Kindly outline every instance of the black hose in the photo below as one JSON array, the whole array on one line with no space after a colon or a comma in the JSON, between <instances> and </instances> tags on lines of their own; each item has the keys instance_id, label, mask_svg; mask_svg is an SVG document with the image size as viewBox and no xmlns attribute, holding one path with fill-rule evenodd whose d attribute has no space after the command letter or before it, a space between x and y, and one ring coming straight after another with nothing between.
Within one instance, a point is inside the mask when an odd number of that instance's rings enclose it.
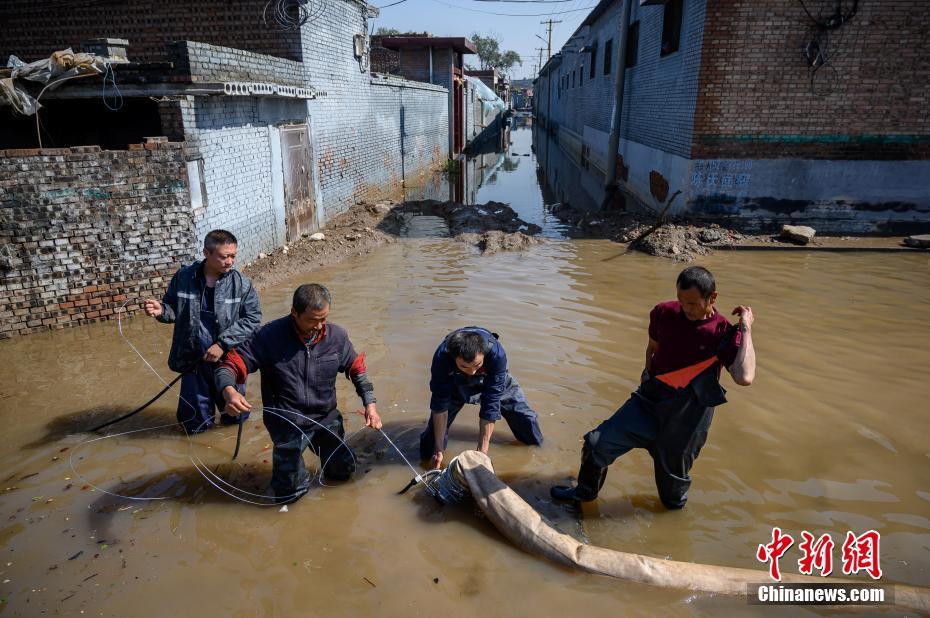
<instances>
[{"instance_id":1,"label":"black hose","mask_svg":"<svg viewBox=\"0 0 930 618\"><path fill-rule=\"evenodd\" d=\"M144 410L156 401L163 395L182 378L184 374L192 370L196 366L196 362L192 367L180 373L166 386L157 394L143 405L128 413L99 425L89 430L91 432L95 432L106 427L129 418Z\"/></svg>"},{"instance_id":2,"label":"black hose","mask_svg":"<svg viewBox=\"0 0 930 618\"><path fill-rule=\"evenodd\" d=\"M238 419L237 439L233 456L232 455L232 460L235 460L239 452L241 443L242 436L243 422L243 417L241 413L239 414Z\"/></svg>"}]
</instances>

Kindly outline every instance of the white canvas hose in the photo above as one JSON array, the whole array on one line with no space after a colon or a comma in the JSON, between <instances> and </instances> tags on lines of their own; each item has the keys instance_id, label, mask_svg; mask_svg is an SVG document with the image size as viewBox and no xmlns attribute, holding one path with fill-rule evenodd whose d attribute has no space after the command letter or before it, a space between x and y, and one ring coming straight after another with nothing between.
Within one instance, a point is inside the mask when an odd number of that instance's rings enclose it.
<instances>
[{"instance_id":1,"label":"white canvas hose","mask_svg":"<svg viewBox=\"0 0 930 618\"><path fill-rule=\"evenodd\" d=\"M563 565L628 581L663 587L739 596L746 595L748 585L768 582L768 573L749 569L698 564L667 560L584 544L554 529L524 500L496 476L488 456L478 451L466 451L451 461L448 472L459 483L469 488L472 496L486 516L503 535L521 549ZM894 605L930 614L930 589L913 586L894 584ZM782 580L787 583L828 583L823 578L784 573ZM862 584L854 580L830 578L829 583L846 584Z\"/></svg>"}]
</instances>

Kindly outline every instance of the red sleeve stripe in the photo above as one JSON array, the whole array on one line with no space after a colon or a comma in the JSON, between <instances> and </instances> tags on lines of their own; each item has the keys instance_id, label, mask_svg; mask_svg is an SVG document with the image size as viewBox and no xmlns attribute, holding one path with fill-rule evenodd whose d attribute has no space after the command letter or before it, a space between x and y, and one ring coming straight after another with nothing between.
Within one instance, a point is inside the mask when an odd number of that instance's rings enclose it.
<instances>
[{"instance_id":1,"label":"red sleeve stripe","mask_svg":"<svg viewBox=\"0 0 930 618\"><path fill-rule=\"evenodd\" d=\"M348 372L350 377L353 377L367 372L367 368L364 361L365 357L365 353L363 352L358 355L350 367Z\"/></svg>"},{"instance_id":2,"label":"red sleeve stripe","mask_svg":"<svg viewBox=\"0 0 930 618\"><path fill-rule=\"evenodd\" d=\"M244 361L235 349L230 349L220 364L220 367L230 370L234 375L237 384L245 384L248 372Z\"/></svg>"}]
</instances>

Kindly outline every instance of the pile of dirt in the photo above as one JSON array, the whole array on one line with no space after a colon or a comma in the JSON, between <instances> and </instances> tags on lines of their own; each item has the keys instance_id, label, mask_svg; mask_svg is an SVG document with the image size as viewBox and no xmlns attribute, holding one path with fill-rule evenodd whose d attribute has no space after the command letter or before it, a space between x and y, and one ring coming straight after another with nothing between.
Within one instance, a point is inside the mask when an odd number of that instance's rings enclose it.
<instances>
[{"instance_id":1,"label":"pile of dirt","mask_svg":"<svg viewBox=\"0 0 930 618\"><path fill-rule=\"evenodd\" d=\"M456 239L479 248L483 254L489 255L503 251L521 251L533 245L544 242L544 239L538 236L532 236L519 232L507 233L497 230L492 230L481 234L473 233L464 233L455 237Z\"/></svg>"},{"instance_id":2,"label":"pile of dirt","mask_svg":"<svg viewBox=\"0 0 930 618\"><path fill-rule=\"evenodd\" d=\"M478 247L484 254L492 254L501 251L521 250L538 243L543 241L535 236L541 232L540 226L522 220L510 206L504 203L491 201L480 205L467 205L459 203L426 200L406 202L395 207L382 224L382 228L399 235L404 222L412 216L432 216L442 218L447 223L450 236L454 239Z\"/></svg>"},{"instance_id":3,"label":"pile of dirt","mask_svg":"<svg viewBox=\"0 0 930 618\"><path fill-rule=\"evenodd\" d=\"M566 204L558 204L553 207L553 214L569 226L568 235L579 238L606 238L628 245L631 250L637 250L653 255L686 262L693 261L696 256L708 255L718 248L728 248L745 241L748 237L734 230L715 224L699 225L672 221L656 226L656 217L643 214L615 211L598 212L594 213L578 210Z\"/></svg>"},{"instance_id":4,"label":"pile of dirt","mask_svg":"<svg viewBox=\"0 0 930 618\"><path fill-rule=\"evenodd\" d=\"M376 204L358 205L330 221L321 233L305 235L295 242L277 249L269 254L261 254L254 262L244 265L243 272L252 279L255 286L260 289L273 285L299 274L338 262L350 256L367 254L380 246L397 241L395 236L379 228L394 205L391 201Z\"/></svg>"},{"instance_id":5,"label":"pile of dirt","mask_svg":"<svg viewBox=\"0 0 930 618\"><path fill-rule=\"evenodd\" d=\"M485 254L523 249L543 241L535 236L542 230L539 226L523 221L509 205L497 202L475 205L428 200L422 201L397 203L389 201L357 205L330 221L321 232L305 235L295 242L266 254L262 254L242 269L259 290L309 271L338 262L348 257L366 254L385 244L396 242L403 234L403 227L410 216L423 215L441 217L448 225L450 234L454 239L477 247Z\"/></svg>"}]
</instances>

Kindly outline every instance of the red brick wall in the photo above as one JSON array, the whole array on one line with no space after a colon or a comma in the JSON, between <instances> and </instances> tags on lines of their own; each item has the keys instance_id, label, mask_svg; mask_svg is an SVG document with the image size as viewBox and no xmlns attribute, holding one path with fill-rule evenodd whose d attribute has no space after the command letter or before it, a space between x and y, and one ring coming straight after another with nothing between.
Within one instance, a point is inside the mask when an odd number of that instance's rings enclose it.
<instances>
[{"instance_id":1,"label":"red brick wall","mask_svg":"<svg viewBox=\"0 0 930 618\"><path fill-rule=\"evenodd\" d=\"M177 143L132 144L129 151L102 151L98 146L0 151L0 338L108 319L128 300L128 310L138 309L138 298L161 295L179 264L194 259L196 243L182 145Z\"/></svg>"},{"instance_id":2,"label":"red brick wall","mask_svg":"<svg viewBox=\"0 0 930 618\"><path fill-rule=\"evenodd\" d=\"M694 119L692 158L930 159L930 32L927 0L901 0L894 2L861 1L856 16L829 35L829 65L816 72L813 92L802 49L813 36L813 23L797 0L707 0L699 90ZM803 0L815 19L830 15L835 4L834 0ZM853 0L843 0L844 10L851 8Z\"/></svg>"},{"instance_id":3,"label":"red brick wall","mask_svg":"<svg viewBox=\"0 0 930 618\"><path fill-rule=\"evenodd\" d=\"M300 61L299 32L279 29L275 24L266 25L262 18L266 0L121 0L117 2L85 2L76 4L51 0L3 0L0 4L0 59L14 53L26 62L47 57L54 51L68 47L78 48L82 41L92 38L111 37L129 39L128 58L134 62L164 61L170 59L165 45L177 40L190 40L247 50Z\"/></svg>"}]
</instances>

